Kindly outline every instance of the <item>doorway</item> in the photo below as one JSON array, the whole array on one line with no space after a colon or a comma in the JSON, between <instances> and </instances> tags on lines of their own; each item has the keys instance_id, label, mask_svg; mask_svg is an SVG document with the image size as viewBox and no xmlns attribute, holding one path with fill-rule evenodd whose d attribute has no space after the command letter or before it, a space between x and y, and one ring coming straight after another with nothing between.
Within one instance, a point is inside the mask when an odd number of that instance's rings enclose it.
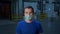
<instances>
[{"instance_id":1,"label":"doorway","mask_svg":"<svg viewBox=\"0 0 60 34\"><path fill-rule=\"evenodd\" d=\"M3 0L1 3L0 1L0 19L10 19L11 9L11 3L7 1L4 2Z\"/></svg>"}]
</instances>

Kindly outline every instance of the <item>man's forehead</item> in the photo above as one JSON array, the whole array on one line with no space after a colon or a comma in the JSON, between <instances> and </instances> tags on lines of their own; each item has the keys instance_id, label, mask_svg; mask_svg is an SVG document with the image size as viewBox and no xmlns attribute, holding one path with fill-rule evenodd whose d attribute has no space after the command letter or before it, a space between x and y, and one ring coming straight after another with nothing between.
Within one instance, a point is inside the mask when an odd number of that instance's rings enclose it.
<instances>
[{"instance_id":1,"label":"man's forehead","mask_svg":"<svg viewBox=\"0 0 60 34\"><path fill-rule=\"evenodd\" d=\"M33 10L30 8L25 8L25 10Z\"/></svg>"},{"instance_id":2,"label":"man's forehead","mask_svg":"<svg viewBox=\"0 0 60 34\"><path fill-rule=\"evenodd\" d=\"M30 8L26 8L25 11L32 11L32 9Z\"/></svg>"}]
</instances>

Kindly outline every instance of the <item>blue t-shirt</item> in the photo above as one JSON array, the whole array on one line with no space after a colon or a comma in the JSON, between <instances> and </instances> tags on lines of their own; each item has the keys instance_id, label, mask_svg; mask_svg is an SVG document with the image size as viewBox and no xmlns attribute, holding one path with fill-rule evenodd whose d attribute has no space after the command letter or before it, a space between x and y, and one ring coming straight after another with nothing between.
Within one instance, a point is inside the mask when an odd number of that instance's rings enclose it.
<instances>
[{"instance_id":1,"label":"blue t-shirt","mask_svg":"<svg viewBox=\"0 0 60 34\"><path fill-rule=\"evenodd\" d=\"M27 22L23 20L24 21L21 21L17 24L16 31L17 34L38 34L43 32L40 22L36 20L34 20L30 23L27 23Z\"/></svg>"}]
</instances>

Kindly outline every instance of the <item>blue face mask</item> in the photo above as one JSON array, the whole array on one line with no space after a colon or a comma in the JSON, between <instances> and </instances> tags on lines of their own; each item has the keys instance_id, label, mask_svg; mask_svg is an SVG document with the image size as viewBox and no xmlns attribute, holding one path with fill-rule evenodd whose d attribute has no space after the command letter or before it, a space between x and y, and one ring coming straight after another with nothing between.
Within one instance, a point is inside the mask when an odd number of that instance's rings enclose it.
<instances>
[{"instance_id":1,"label":"blue face mask","mask_svg":"<svg viewBox=\"0 0 60 34\"><path fill-rule=\"evenodd\" d=\"M28 20L32 20L33 18L33 16L28 15L23 17L25 18L23 19Z\"/></svg>"}]
</instances>

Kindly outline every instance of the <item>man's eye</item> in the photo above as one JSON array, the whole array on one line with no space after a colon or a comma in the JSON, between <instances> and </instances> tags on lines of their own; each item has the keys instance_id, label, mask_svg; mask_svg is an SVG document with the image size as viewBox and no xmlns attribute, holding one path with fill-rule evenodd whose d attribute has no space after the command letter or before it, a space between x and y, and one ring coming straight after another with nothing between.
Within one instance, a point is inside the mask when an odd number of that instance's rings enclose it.
<instances>
[{"instance_id":1,"label":"man's eye","mask_svg":"<svg viewBox=\"0 0 60 34\"><path fill-rule=\"evenodd\" d=\"M30 14L33 14L31 11Z\"/></svg>"},{"instance_id":2,"label":"man's eye","mask_svg":"<svg viewBox=\"0 0 60 34\"><path fill-rule=\"evenodd\" d=\"M27 11L26 14L28 13Z\"/></svg>"},{"instance_id":3,"label":"man's eye","mask_svg":"<svg viewBox=\"0 0 60 34\"><path fill-rule=\"evenodd\" d=\"M32 13L31 11L30 13Z\"/></svg>"}]
</instances>

